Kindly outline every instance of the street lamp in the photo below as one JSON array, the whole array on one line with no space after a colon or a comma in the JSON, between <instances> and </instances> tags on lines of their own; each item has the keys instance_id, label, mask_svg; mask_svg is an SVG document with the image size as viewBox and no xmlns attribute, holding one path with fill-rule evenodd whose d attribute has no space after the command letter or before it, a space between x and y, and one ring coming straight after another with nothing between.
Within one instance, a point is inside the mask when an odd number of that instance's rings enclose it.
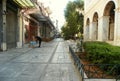
<instances>
[{"instance_id":1,"label":"street lamp","mask_svg":"<svg viewBox=\"0 0 120 81\"><path fill-rule=\"evenodd\" d=\"M83 44L83 34L82 36L83 32L83 30L84 29L80 30L81 34L80 39L80 52L83 52L83 48L82 50ZM83 18L84 14L84 13L83 9L79 8L77 8L76 11L79 12L80 17ZM82 28L83 28L83 24L82 23Z\"/></svg>"}]
</instances>

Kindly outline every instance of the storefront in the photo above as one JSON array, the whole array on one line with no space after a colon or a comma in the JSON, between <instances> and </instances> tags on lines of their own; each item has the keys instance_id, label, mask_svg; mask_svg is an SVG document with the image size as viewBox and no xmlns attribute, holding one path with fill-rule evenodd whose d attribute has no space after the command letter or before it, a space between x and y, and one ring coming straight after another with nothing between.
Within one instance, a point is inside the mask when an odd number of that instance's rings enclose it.
<instances>
[{"instance_id":1,"label":"storefront","mask_svg":"<svg viewBox=\"0 0 120 81\"><path fill-rule=\"evenodd\" d=\"M22 18L23 14L21 12L23 8L27 8L31 7L30 8L34 6L31 1L31 3L30 4L30 0L25 1L27 0L20 1L22 0L0 0L0 11L1 9L0 16L0 50L4 51L8 49L15 48L19 46L22 46L23 44L23 25L24 27L23 20L23 16Z\"/></svg>"},{"instance_id":2,"label":"storefront","mask_svg":"<svg viewBox=\"0 0 120 81\"><path fill-rule=\"evenodd\" d=\"M17 37L18 33L17 31L18 29L17 23L18 25L17 16L18 11L17 13L18 10L18 7L13 4L9 2L9 0L7 2L7 7L6 20L6 37L7 49L14 48L18 45L16 45L17 43L17 39L18 35Z\"/></svg>"},{"instance_id":3,"label":"storefront","mask_svg":"<svg viewBox=\"0 0 120 81\"><path fill-rule=\"evenodd\" d=\"M23 42L28 43L32 40L32 36L37 36L38 34L38 29L39 25L38 27L38 22L31 19L27 20L30 21L28 23L30 24L25 24L24 29L24 37L25 41Z\"/></svg>"}]
</instances>

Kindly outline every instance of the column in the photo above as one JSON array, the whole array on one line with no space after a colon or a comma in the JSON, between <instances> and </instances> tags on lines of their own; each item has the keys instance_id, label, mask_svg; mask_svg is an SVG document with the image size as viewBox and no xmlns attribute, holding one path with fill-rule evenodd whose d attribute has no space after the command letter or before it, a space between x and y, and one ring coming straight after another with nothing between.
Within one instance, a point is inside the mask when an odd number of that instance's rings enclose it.
<instances>
[{"instance_id":1,"label":"column","mask_svg":"<svg viewBox=\"0 0 120 81\"><path fill-rule=\"evenodd\" d=\"M120 7L116 9L115 10L115 23L114 34L114 38L115 44L116 44L120 45Z\"/></svg>"},{"instance_id":2,"label":"column","mask_svg":"<svg viewBox=\"0 0 120 81\"><path fill-rule=\"evenodd\" d=\"M93 27L92 23L90 23L89 30L89 40L93 40L92 39Z\"/></svg>"},{"instance_id":3,"label":"column","mask_svg":"<svg viewBox=\"0 0 120 81\"><path fill-rule=\"evenodd\" d=\"M98 34L97 26L97 22L93 22L91 23L92 25L92 33L91 31L92 37L91 36L92 40L95 40L93 41L97 40L97 34L98 36L97 32Z\"/></svg>"},{"instance_id":4,"label":"column","mask_svg":"<svg viewBox=\"0 0 120 81\"><path fill-rule=\"evenodd\" d=\"M21 23L20 18L20 9L18 9L18 14L17 15L18 19L17 26L17 48L21 48L22 47L22 43L20 39L20 31L21 33L20 28L20 21Z\"/></svg>"},{"instance_id":5,"label":"column","mask_svg":"<svg viewBox=\"0 0 120 81\"><path fill-rule=\"evenodd\" d=\"M86 25L86 27L84 27L84 41L88 41L89 37L89 25Z\"/></svg>"},{"instance_id":6,"label":"column","mask_svg":"<svg viewBox=\"0 0 120 81\"><path fill-rule=\"evenodd\" d=\"M109 26L109 16L103 16L103 21L102 26L103 30L102 37L103 41L107 41L108 39Z\"/></svg>"},{"instance_id":7,"label":"column","mask_svg":"<svg viewBox=\"0 0 120 81\"><path fill-rule=\"evenodd\" d=\"M2 46L1 47L3 51L7 50L6 37L6 8L7 0L2 0L2 8L3 16L2 14L3 22L2 20L3 32L3 37Z\"/></svg>"},{"instance_id":8,"label":"column","mask_svg":"<svg viewBox=\"0 0 120 81\"><path fill-rule=\"evenodd\" d=\"M19 26L19 29L18 27L19 31L19 37L18 44L19 48L23 47L24 41L23 37L24 33L23 29L24 31L23 27L24 28L23 15L24 12L21 10L19 10L19 14L17 15L19 15L18 20L19 24L18 22Z\"/></svg>"},{"instance_id":9,"label":"column","mask_svg":"<svg viewBox=\"0 0 120 81\"><path fill-rule=\"evenodd\" d=\"M98 34L98 40L100 41L104 41L108 40L108 36L109 22L109 16L104 16L100 18L99 17L98 24L99 22L98 27L98 31L99 29Z\"/></svg>"},{"instance_id":10,"label":"column","mask_svg":"<svg viewBox=\"0 0 120 81\"><path fill-rule=\"evenodd\" d=\"M84 35L83 38L84 36L84 41L86 41L86 27L88 26L84 26L83 32L84 30L83 35Z\"/></svg>"}]
</instances>

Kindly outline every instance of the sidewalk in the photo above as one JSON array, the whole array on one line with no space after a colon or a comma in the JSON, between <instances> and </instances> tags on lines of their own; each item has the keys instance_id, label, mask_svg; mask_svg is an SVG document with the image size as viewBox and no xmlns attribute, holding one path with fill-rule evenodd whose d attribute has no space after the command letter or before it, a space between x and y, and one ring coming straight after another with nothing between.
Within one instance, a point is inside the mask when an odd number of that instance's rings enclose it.
<instances>
[{"instance_id":1,"label":"sidewalk","mask_svg":"<svg viewBox=\"0 0 120 81\"><path fill-rule=\"evenodd\" d=\"M41 48L27 48L29 47L20 48L9 50L5 52L0 52L0 81L80 81L78 74L77 74L74 66L70 59L68 47L68 43L67 43L61 39L56 39L52 41L47 43L47 41L45 44L45 42L41 44Z\"/></svg>"}]
</instances>

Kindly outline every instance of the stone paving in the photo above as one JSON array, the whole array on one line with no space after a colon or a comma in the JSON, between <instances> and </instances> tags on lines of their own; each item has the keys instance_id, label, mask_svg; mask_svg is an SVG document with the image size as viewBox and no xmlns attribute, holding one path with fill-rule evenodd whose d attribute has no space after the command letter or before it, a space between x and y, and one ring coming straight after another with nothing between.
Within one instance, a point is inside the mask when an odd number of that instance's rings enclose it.
<instances>
[{"instance_id":1,"label":"stone paving","mask_svg":"<svg viewBox=\"0 0 120 81\"><path fill-rule=\"evenodd\" d=\"M80 79L78 75L72 62L71 61L68 50L68 45L61 39L56 39L50 42L44 43L46 42L42 42L41 48L27 48L29 47L22 48L18 48L9 50L5 52L0 52L0 81L80 81Z\"/></svg>"}]
</instances>

